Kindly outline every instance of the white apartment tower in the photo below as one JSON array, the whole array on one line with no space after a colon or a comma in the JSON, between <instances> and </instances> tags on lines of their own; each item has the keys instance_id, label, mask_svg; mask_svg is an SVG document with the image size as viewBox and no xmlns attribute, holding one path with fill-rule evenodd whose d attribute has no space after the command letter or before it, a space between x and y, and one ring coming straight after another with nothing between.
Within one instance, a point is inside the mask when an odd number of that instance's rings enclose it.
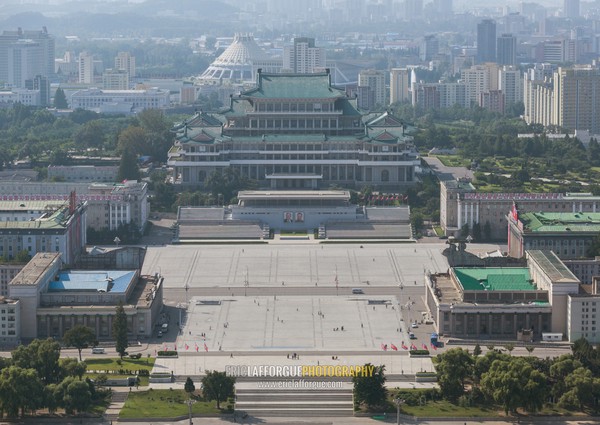
<instances>
[{"instance_id":1,"label":"white apartment tower","mask_svg":"<svg viewBox=\"0 0 600 425\"><path fill-rule=\"evenodd\" d=\"M93 55L87 52L82 52L79 54L78 63L79 77L78 82L82 84L94 84L94 60Z\"/></svg>"},{"instance_id":2,"label":"white apartment tower","mask_svg":"<svg viewBox=\"0 0 600 425\"><path fill-rule=\"evenodd\" d=\"M315 38L301 37L295 38L293 46L284 46L283 69L289 72L304 74L309 73L322 72L326 66L326 56L325 49L320 47L315 47Z\"/></svg>"},{"instance_id":3,"label":"white apartment tower","mask_svg":"<svg viewBox=\"0 0 600 425\"><path fill-rule=\"evenodd\" d=\"M358 77L358 87L368 87L374 94L374 105L385 105L386 96L385 75L383 72L376 70L372 69L370 70L366 70L359 72Z\"/></svg>"},{"instance_id":4,"label":"white apartment tower","mask_svg":"<svg viewBox=\"0 0 600 425\"><path fill-rule=\"evenodd\" d=\"M128 52L119 52L115 58L115 70L123 70L129 73L129 78L135 77L136 73L136 68L135 57Z\"/></svg>"},{"instance_id":5,"label":"white apartment tower","mask_svg":"<svg viewBox=\"0 0 600 425\"><path fill-rule=\"evenodd\" d=\"M30 40L20 39L8 47L8 84L13 87L20 88L24 88L26 80L32 79L37 75L41 75L43 66L42 61L42 49L39 43Z\"/></svg>"},{"instance_id":6,"label":"white apartment tower","mask_svg":"<svg viewBox=\"0 0 600 425\"><path fill-rule=\"evenodd\" d=\"M390 104L398 102L403 102L407 101L411 99L410 93L411 83L411 70L407 68L392 68L390 72Z\"/></svg>"},{"instance_id":7,"label":"white apartment tower","mask_svg":"<svg viewBox=\"0 0 600 425\"><path fill-rule=\"evenodd\" d=\"M514 66L504 66L499 70L498 89L501 90L504 96L505 105L511 105L523 101L523 88L524 88L522 75L518 68Z\"/></svg>"}]
</instances>

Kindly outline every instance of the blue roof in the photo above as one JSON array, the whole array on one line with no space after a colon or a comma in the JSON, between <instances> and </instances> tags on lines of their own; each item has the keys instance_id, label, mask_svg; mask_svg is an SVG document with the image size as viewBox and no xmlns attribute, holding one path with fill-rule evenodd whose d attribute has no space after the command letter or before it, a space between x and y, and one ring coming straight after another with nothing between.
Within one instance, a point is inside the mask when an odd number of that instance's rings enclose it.
<instances>
[{"instance_id":1,"label":"blue roof","mask_svg":"<svg viewBox=\"0 0 600 425\"><path fill-rule=\"evenodd\" d=\"M116 271L64 271L59 273L56 279L50 282L48 288L48 292L71 291L88 291L99 292L124 293L127 289L134 278L136 273L135 271Z\"/></svg>"}]
</instances>

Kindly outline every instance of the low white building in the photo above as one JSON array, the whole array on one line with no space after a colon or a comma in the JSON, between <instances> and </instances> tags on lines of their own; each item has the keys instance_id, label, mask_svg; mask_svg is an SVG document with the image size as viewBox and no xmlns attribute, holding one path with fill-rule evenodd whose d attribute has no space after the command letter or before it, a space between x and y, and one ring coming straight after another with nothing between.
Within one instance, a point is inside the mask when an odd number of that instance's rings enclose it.
<instances>
[{"instance_id":1,"label":"low white building","mask_svg":"<svg viewBox=\"0 0 600 425\"><path fill-rule=\"evenodd\" d=\"M41 106L41 97L40 90L16 89L16 88L10 91L0 91L0 104L13 104L20 103L24 105L31 106Z\"/></svg>"},{"instance_id":2,"label":"low white building","mask_svg":"<svg viewBox=\"0 0 600 425\"><path fill-rule=\"evenodd\" d=\"M170 97L169 92L155 88L136 90L104 90L96 88L90 88L77 91L71 95L71 100L70 105L73 110L79 108L104 113L126 112L135 113L147 109L162 109L168 107L170 103Z\"/></svg>"},{"instance_id":3,"label":"low white building","mask_svg":"<svg viewBox=\"0 0 600 425\"><path fill-rule=\"evenodd\" d=\"M0 345L13 345L18 343L20 339L20 301L0 296Z\"/></svg>"}]
</instances>

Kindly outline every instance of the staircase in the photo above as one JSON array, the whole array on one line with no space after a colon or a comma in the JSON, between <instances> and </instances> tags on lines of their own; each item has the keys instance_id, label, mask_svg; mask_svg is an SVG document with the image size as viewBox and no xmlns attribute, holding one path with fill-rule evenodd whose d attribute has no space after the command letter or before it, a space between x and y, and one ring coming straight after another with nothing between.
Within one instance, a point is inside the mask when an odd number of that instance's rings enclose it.
<instances>
[{"instance_id":1,"label":"staircase","mask_svg":"<svg viewBox=\"0 0 600 425\"><path fill-rule=\"evenodd\" d=\"M278 417L347 417L353 415L353 401L351 384L346 384L342 389L322 389L300 388L296 389L268 388L242 388L236 390L236 411L255 417L273 416ZM303 381L309 385L311 381Z\"/></svg>"},{"instance_id":2,"label":"staircase","mask_svg":"<svg viewBox=\"0 0 600 425\"><path fill-rule=\"evenodd\" d=\"M125 388L127 390L123 391L113 389L111 396L111 400L110 404L107 409L104 416L107 421L118 420L120 411L122 409L128 397L129 393L129 388Z\"/></svg>"}]
</instances>

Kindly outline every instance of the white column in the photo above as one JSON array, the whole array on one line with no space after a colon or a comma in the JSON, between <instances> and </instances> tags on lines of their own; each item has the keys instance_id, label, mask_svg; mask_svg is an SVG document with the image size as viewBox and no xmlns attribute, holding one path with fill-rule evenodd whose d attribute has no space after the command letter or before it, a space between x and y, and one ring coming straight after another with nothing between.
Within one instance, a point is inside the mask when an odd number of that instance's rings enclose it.
<instances>
[{"instance_id":1,"label":"white column","mask_svg":"<svg viewBox=\"0 0 600 425\"><path fill-rule=\"evenodd\" d=\"M474 217L473 215L474 211L474 207L473 203L471 203L470 208L470 228L472 228L474 221Z\"/></svg>"},{"instance_id":2,"label":"white column","mask_svg":"<svg viewBox=\"0 0 600 425\"><path fill-rule=\"evenodd\" d=\"M477 219L476 223L480 223L479 208L479 201L476 205L476 221Z\"/></svg>"},{"instance_id":3,"label":"white column","mask_svg":"<svg viewBox=\"0 0 600 425\"><path fill-rule=\"evenodd\" d=\"M457 203L458 207L457 216L457 226L459 230L462 226L462 203L460 199L459 199Z\"/></svg>"}]
</instances>

